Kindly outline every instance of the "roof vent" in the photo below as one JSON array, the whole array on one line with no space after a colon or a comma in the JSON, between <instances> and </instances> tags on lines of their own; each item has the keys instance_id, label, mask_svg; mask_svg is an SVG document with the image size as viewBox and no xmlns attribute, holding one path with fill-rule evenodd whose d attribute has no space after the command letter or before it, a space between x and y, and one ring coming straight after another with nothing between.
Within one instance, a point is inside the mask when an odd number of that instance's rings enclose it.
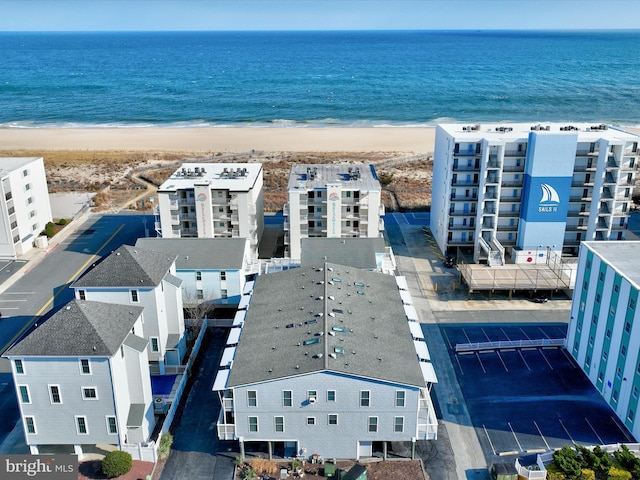
<instances>
[{"instance_id":1,"label":"roof vent","mask_svg":"<svg viewBox=\"0 0 640 480\"><path fill-rule=\"evenodd\" d=\"M338 358L336 357L338 356L334 353L330 353L329 356L334 359Z\"/></svg>"}]
</instances>

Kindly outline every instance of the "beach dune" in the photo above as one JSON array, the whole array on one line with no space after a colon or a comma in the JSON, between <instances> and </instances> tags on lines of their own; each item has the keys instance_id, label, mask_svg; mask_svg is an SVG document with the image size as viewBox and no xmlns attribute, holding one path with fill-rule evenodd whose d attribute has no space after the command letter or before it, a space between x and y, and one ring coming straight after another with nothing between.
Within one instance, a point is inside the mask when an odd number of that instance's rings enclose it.
<instances>
[{"instance_id":1,"label":"beach dune","mask_svg":"<svg viewBox=\"0 0 640 480\"><path fill-rule=\"evenodd\" d=\"M435 127L380 127L358 128L353 127L331 128L233 127L171 128L129 128L32 128L28 129L0 128L0 149L9 150L128 150L194 152L247 152L253 150L259 151L324 152L401 152L432 153L434 149Z\"/></svg>"}]
</instances>

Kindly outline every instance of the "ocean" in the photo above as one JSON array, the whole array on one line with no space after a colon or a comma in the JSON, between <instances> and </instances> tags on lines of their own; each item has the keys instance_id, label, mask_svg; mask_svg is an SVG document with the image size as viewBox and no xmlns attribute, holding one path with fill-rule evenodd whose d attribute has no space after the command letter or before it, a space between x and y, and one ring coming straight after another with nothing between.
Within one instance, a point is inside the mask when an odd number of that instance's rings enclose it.
<instances>
[{"instance_id":1,"label":"ocean","mask_svg":"<svg viewBox=\"0 0 640 480\"><path fill-rule=\"evenodd\" d=\"M426 126L442 122L547 121L582 121L630 126L640 126L640 31L575 32L489 31L345 31L323 32L0 33L0 128L156 126L177 127L210 126Z\"/></svg>"}]
</instances>

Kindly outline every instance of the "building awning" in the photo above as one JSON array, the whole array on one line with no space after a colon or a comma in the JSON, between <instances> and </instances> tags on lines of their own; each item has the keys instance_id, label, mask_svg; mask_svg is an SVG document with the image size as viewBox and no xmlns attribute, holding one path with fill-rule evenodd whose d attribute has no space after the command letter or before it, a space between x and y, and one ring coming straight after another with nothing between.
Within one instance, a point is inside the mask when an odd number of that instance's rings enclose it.
<instances>
[{"instance_id":1,"label":"building awning","mask_svg":"<svg viewBox=\"0 0 640 480\"><path fill-rule=\"evenodd\" d=\"M214 381L212 389L214 391L218 391L225 390L227 385L228 380L231 370L227 369L219 370Z\"/></svg>"},{"instance_id":2,"label":"building awning","mask_svg":"<svg viewBox=\"0 0 640 480\"><path fill-rule=\"evenodd\" d=\"M432 363L428 362L419 362L422 372L422 374L426 384L432 383L438 383L437 376L436 378L435 370Z\"/></svg>"},{"instance_id":3,"label":"building awning","mask_svg":"<svg viewBox=\"0 0 640 480\"><path fill-rule=\"evenodd\" d=\"M411 296L409 292L405 290L401 290L399 291L402 301L403 305L409 305L413 304L413 301Z\"/></svg>"},{"instance_id":4,"label":"building awning","mask_svg":"<svg viewBox=\"0 0 640 480\"><path fill-rule=\"evenodd\" d=\"M411 321L408 322L412 337L415 339L424 339L424 335L422 331L421 326L419 323Z\"/></svg>"},{"instance_id":5,"label":"building awning","mask_svg":"<svg viewBox=\"0 0 640 480\"><path fill-rule=\"evenodd\" d=\"M235 356L236 351L236 347L226 347L223 352L222 359L221 357L220 367L230 367Z\"/></svg>"},{"instance_id":6,"label":"building awning","mask_svg":"<svg viewBox=\"0 0 640 480\"><path fill-rule=\"evenodd\" d=\"M253 290L255 282L253 281L248 281L250 282L246 282L243 290L243 294L250 294Z\"/></svg>"},{"instance_id":7,"label":"building awning","mask_svg":"<svg viewBox=\"0 0 640 480\"><path fill-rule=\"evenodd\" d=\"M237 345L239 341L240 336L242 329L237 327L233 328L231 328L227 341L227 345Z\"/></svg>"},{"instance_id":8,"label":"building awning","mask_svg":"<svg viewBox=\"0 0 640 480\"><path fill-rule=\"evenodd\" d=\"M416 321L416 323L419 319L418 318L417 312L414 306L410 305L403 305L405 312L406 315L408 320Z\"/></svg>"},{"instance_id":9,"label":"building awning","mask_svg":"<svg viewBox=\"0 0 640 480\"><path fill-rule=\"evenodd\" d=\"M418 356L421 361L430 361L430 355L428 349L428 348L425 342L421 340L414 340L414 345L416 352Z\"/></svg>"},{"instance_id":10,"label":"building awning","mask_svg":"<svg viewBox=\"0 0 640 480\"><path fill-rule=\"evenodd\" d=\"M400 290L408 290L408 285L406 279L406 277L402 276L396 276L395 278L397 285Z\"/></svg>"},{"instance_id":11,"label":"building awning","mask_svg":"<svg viewBox=\"0 0 640 480\"><path fill-rule=\"evenodd\" d=\"M240 310L238 311L237 311L235 316L234 318L233 325L234 327L238 326L242 326L244 322L246 314L246 310Z\"/></svg>"},{"instance_id":12,"label":"building awning","mask_svg":"<svg viewBox=\"0 0 640 480\"><path fill-rule=\"evenodd\" d=\"M246 294L241 296L240 301L238 305L238 309L246 309L249 305L251 297L251 295L250 294Z\"/></svg>"}]
</instances>

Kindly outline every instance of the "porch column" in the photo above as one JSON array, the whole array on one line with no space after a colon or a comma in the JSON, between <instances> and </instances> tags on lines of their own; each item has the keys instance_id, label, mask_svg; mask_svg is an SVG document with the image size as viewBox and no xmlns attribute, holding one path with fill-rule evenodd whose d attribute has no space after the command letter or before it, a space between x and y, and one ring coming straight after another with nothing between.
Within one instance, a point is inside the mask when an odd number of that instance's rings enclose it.
<instances>
[{"instance_id":1,"label":"porch column","mask_svg":"<svg viewBox=\"0 0 640 480\"><path fill-rule=\"evenodd\" d=\"M272 460L273 456L273 445L272 441L268 441L268 459L271 460Z\"/></svg>"},{"instance_id":2,"label":"porch column","mask_svg":"<svg viewBox=\"0 0 640 480\"><path fill-rule=\"evenodd\" d=\"M30 450L30 454L33 455L38 455L39 453L39 449L38 445L31 445L29 446Z\"/></svg>"},{"instance_id":3,"label":"porch column","mask_svg":"<svg viewBox=\"0 0 640 480\"><path fill-rule=\"evenodd\" d=\"M415 460L415 455L416 439L414 438L412 438L411 455L411 459L414 460Z\"/></svg>"},{"instance_id":4,"label":"porch column","mask_svg":"<svg viewBox=\"0 0 640 480\"><path fill-rule=\"evenodd\" d=\"M78 456L78 460L80 460L83 458L83 454L82 447L81 445L74 445L74 453Z\"/></svg>"},{"instance_id":5,"label":"porch column","mask_svg":"<svg viewBox=\"0 0 640 480\"><path fill-rule=\"evenodd\" d=\"M240 454L240 458L244 461L245 457L245 453L244 442L242 439L239 439Z\"/></svg>"},{"instance_id":6,"label":"porch column","mask_svg":"<svg viewBox=\"0 0 640 480\"><path fill-rule=\"evenodd\" d=\"M387 441L383 441L383 460L386 461L387 459L387 447L388 449Z\"/></svg>"}]
</instances>

